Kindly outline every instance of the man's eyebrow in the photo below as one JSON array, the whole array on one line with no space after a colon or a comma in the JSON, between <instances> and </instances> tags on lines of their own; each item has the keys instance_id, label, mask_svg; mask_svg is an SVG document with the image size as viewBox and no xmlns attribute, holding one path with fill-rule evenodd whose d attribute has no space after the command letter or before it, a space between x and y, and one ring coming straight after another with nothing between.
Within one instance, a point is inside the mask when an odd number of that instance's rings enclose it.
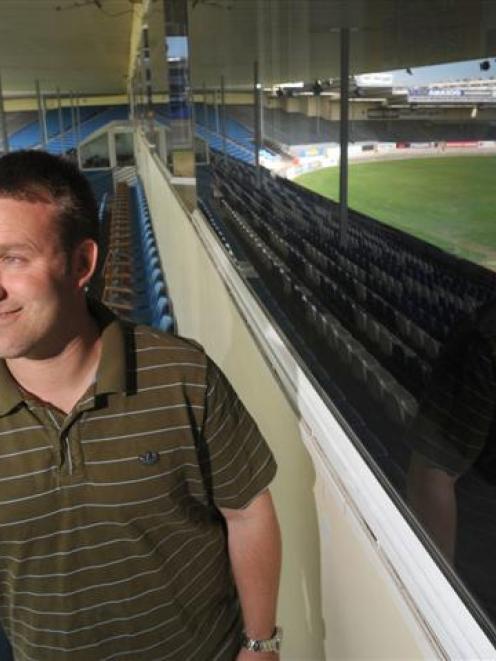
<instances>
[{"instance_id":1,"label":"man's eyebrow","mask_svg":"<svg viewBox=\"0 0 496 661\"><path fill-rule=\"evenodd\" d=\"M34 244L30 243L5 243L0 245L0 253L3 253L12 250L31 251L35 250Z\"/></svg>"}]
</instances>

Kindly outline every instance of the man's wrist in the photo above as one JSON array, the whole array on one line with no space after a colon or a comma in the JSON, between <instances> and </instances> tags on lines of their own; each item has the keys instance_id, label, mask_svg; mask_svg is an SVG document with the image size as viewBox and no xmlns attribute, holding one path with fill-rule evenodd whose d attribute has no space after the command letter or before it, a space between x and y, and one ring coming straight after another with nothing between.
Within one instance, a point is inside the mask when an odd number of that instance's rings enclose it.
<instances>
[{"instance_id":1,"label":"man's wrist","mask_svg":"<svg viewBox=\"0 0 496 661\"><path fill-rule=\"evenodd\" d=\"M256 653L277 653L281 650L282 637L283 633L280 627L276 626L273 631L271 636L268 638L255 638L251 637L245 632L243 632L241 642L242 648L248 651Z\"/></svg>"}]
</instances>

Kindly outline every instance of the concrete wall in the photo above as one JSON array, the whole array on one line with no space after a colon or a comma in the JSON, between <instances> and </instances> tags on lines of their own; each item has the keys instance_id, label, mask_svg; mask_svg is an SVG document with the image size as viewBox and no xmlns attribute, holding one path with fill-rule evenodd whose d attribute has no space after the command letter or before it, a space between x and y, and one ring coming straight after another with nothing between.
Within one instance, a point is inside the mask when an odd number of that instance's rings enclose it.
<instances>
[{"instance_id":1,"label":"concrete wall","mask_svg":"<svg viewBox=\"0 0 496 661\"><path fill-rule=\"evenodd\" d=\"M128 99L127 95L103 95L99 96L85 96L78 99L79 106L101 106L124 105L128 104ZM38 109L37 99L34 97L12 98L8 98L4 99L4 107L6 112L37 111ZM56 97L46 97L46 106L48 110L58 108L58 101ZM65 97L60 100L63 107L71 107L71 102L69 97Z\"/></svg>"},{"instance_id":2,"label":"concrete wall","mask_svg":"<svg viewBox=\"0 0 496 661\"><path fill-rule=\"evenodd\" d=\"M310 117L314 117L319 116L325 119L333 121L339 121L340 115L340 104L339 99L323 96L317 97L308 95L308 96L285 97L281 98L265 97L264 104L267 108L277 109L278 108L289 113L301 113ZM367 109L379 107L379 103L375 101L368 101L364 100L356 101L352 100L349 107L350 120L367 120Z\"/></svg>"},{"instance_id":3,"label":"concrete wall","mask_svg":"<svg viewBox=\"0 0 496 661\"><path fill-rule=\"evenodd\" d=\"M276 455L279 471L272 489L281 522L284 547L284 563L280 597L279 620L285 630L284 659L290 661L315 661L323 659L414 659L426 657L425 640L396 586L381 564L367 536L357 523L353 514L344 506L334 485L316 457L307 450L306 424L300 413L294 410L239 311L234 299L206 249L194 224L169 184L163 168L151 155L141 138L136 138L138 169L143 179L152 217L181 334L199 340L225 372L256 420Z\"/></svg>"}]
</instances>

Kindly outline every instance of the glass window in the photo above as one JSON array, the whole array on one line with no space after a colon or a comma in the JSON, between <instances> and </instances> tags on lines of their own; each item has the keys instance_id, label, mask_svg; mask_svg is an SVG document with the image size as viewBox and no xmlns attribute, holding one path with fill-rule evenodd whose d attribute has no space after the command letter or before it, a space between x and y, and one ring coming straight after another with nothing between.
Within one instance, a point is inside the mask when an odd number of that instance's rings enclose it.
<instances>
[{"instance_id":1,"label":"glass window","mask_svg":"<svg viewBox=\"0 0 496 661\"><path fill-rule=\"evenodd\" d=\"M133 134L129 132L124 132L120 133L116 133L115 136L116 160L117 166L125 166L134 165L134 147Z\"/></svg>"},{"instance_id":2,"label":"glass window","mask_svg":"<svg viewBox=\"0 0 496 661\"><path fill-rule=\"evenodd\" d=\"M81 167L85 169L102 168L109 168L110 164L109 149L108 134L104 133L88 143L81 145L80 150Z\"/></svg>"},{"instance_id":3,"label":"glass window","mask_svg":"<svg viewBox=\"0 0 496 661\"><path fill-rule=\"evenodd\" d=\"M189 20L194 127L198 145L208 145L208 159L196 157L199 202L244 260L250 260L261 276L258 292L347 427L363 456L405 513L416 517L416 530L442 566L455 568L446 572L491 636L496 618L496 570L492 560L496 531L496 328L493 324L496 257L494 226L496 151L495 15L492 3L439 0L428 3L339 3L314 0L210 2L191 2ZM168 54L181 64L170 70L171 113L182 120L183 105L174 88L184 90L188 73L181 36L171 37ZM349 36L349 57L340 57L344 37ZM349 120L341 122L344 98Z\"/></svg>"}]
</instances>

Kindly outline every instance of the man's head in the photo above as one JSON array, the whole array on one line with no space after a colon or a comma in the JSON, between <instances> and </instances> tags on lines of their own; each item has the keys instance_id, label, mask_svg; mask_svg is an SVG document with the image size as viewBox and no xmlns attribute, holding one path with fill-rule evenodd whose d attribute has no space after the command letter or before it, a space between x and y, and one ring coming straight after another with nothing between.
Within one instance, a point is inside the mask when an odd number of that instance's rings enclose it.
<instances>
[{"instance_id":1,"label":"man's head","mask_svg":"<svg viewBox=\"0 0 496 661\"><path fill-rule=\"evenodd\" d=\"M96 241L97 221L96 205L86 180L71 164L42 152L15 152L0 158L0 357L12 360L19 358L41 359L58 355L71 340L82 335L88 326L88 313L85 297L85 289L95 270L98 254Z\"/></svg>"},{"instance_id":2,"label":"man's head","mask_svg":"<svg viewBox=\"0 0 496 661\"><path fill-rule=\"evenodd\" d=\"M42 151L24 150L7 154L0 158L0 198L15 199L19 201L53 203L57 209L58 232L62 247L69 259L78 243L86 239L91 239L98 244L98 212L96 202L90 186L87 180L77 167L67 160Z\"/></svg>"}]
</instances>

